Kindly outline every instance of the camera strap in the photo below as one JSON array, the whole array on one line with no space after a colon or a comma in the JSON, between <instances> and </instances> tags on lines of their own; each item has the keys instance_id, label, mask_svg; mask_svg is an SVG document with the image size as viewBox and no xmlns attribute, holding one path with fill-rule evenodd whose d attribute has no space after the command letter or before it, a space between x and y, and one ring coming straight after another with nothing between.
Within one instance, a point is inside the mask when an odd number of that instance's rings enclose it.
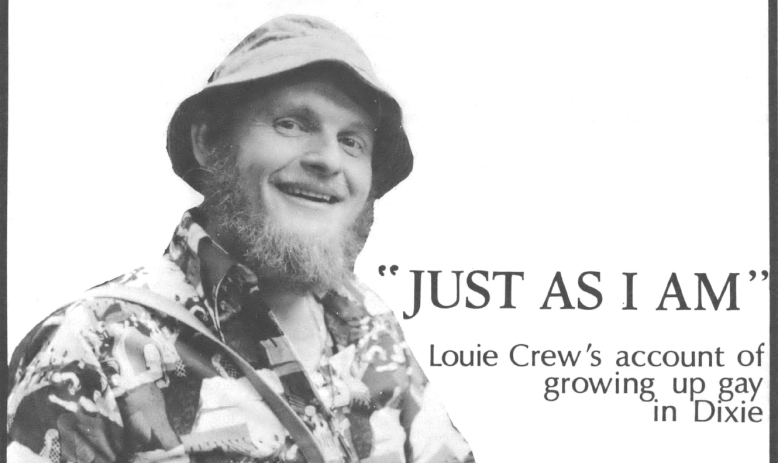
<instances>
[{"instance_id":1,"label":"camera strap","mask_svg":"<svg viewBox=\"0 0 778 463\"><path fill-rule=\"evenodd\" d=\"M148 307L175 319L219 345L230 357L232 361L244 375L270 409L289 433L299 447L307 463L329 463L326 459L313 434L305 424L289 405L286 400L273 390L266 381L259 376L250 364L231 348L219 339L201 322L192 314L180 305L170 299L146 289L113 284L109 284L90 289L84 295L87 299L102 298L118 299Z\"/></svg>"}]
</instances>

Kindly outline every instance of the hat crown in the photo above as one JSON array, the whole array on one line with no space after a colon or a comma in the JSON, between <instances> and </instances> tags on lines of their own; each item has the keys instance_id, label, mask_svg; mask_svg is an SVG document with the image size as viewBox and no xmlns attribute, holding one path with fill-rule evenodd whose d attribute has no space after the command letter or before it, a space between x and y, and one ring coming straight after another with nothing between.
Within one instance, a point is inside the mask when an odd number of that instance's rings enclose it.
<instances>
[{"instance_id":1,"label":"hat crown","mask_svg":"<svg viewBox=\"0 0 778 463\"><path fill-rule=\"evenodd\" d=\"M255 78L266 76L279 72L279 64L289 69L318 61L330 60L343 62L355 69L360 76L373 86L385 91L379 81L367 56L352 37L331 23L320 18L298 15L287 15L272 20L256 29L246 37L233 49L216 69L209 79L209 85L233 83L251 76Z\"/></svg>"}]
</instances>

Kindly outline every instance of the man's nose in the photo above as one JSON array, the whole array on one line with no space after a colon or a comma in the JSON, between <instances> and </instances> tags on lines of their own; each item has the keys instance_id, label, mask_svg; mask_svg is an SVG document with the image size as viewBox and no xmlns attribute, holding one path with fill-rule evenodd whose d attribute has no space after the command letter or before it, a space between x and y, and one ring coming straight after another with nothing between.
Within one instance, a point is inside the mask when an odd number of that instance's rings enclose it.
<instances>
[{"instance_id":1,"label":"man's nose","mask_svg":"<svg viewBox=\"0 0 778 463\"><path fill-rule=\"evenodd\" d=\"M308 171L319 175L328 176L339 173L342 170L343 154L337 135L324 133L318 133L311 141L306 152L301 161L302 166Z\"/></svg>"}]
</instances>

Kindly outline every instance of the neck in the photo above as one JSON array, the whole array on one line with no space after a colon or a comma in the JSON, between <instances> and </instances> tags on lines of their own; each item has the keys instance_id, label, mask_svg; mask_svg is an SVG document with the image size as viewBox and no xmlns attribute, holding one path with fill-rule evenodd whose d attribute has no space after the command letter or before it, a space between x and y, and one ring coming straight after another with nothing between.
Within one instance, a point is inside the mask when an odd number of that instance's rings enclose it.
<instances>
[{"instance_id":1,"label":"neck","mask_svg":"<svg viewBox=\"0 0 778 463\"><path fill-rule=\"evenodd\" d=\"M239 240L230 232L216 225L218 221L210 217L206 216L205 223L202 227L206 233L235 259L241 259L245 252L245 249L241 249L238 244Z\"/></svg>"},{"instance_id":2,"label":"neck","mask_svg":"<svg viewBox=\"0 0 778 463\"><path fill-rule=\"evenodd\" d=\"M300 301L312 296L312 292L306 289L280 283L276 281L268 280L263 280L260 284L263 297L270 306L273 312L278 312L283 311L285 307L295 304L295 302Z\"/></svg>"},{"instance_id":3,"label":"neck","mask_svg":"<svg viewBox=\"0 0 778 463\"><path fill-rule=\"evenodd\" d=\"M268 298L281 298L304 297L311 295L315 295L320 296L327 292L329 288L324 288L319 286L295 281L282 277L276 277L260 276L259 286L264 294L268 294Z\"/></svg>"}]
</instances>

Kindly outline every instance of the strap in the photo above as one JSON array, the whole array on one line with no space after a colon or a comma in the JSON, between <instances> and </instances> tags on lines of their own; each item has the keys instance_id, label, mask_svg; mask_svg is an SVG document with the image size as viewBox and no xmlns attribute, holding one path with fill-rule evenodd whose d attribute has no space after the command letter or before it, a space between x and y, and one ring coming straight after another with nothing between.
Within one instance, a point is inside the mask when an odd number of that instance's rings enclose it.
<instances>
[{"instance_id":1,"label":"strap","mask_svg":"<svg viewBox=\"0 0 778 463\"><path fill-rule=\"evenodd\" d=\"M264 401L286 429L299 447L308 463L326 463L323 454L310 430L284 399L271 388L256 372L251 365L236 352L213 335L211 331L192 314L177 303L147 289L111 284L91 289L85 293L85 298L110 298L123 300L145 306L174 318L220 345L253 386Z\"/></svg>"}]
</instances>

